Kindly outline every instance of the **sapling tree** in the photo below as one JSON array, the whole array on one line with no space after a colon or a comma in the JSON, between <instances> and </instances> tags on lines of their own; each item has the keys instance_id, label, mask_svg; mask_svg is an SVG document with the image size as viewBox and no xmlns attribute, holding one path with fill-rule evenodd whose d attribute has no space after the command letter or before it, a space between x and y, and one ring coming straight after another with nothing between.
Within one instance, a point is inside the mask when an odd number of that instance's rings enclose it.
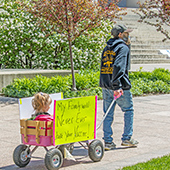
<instances>
[{"instance_id":1,"label":"sapling tree","mask_svg":"<svg viewBox=\"0 0 170 170\"><path fill-rule=\"evenodd\" d=\"M108 0L98 0L100 1L94 0L26 0L28 1L24 1L19 2L22 4L22 9L23 9L31 13L36 18L45 18L45 20L49 22L52 26L52 30L57 33L64 34L67 38L69 46L69 51L71 63L72 77L73 86L72 89L76 91L76 86L74 72L74 67L72 51L72 42L78 37L83 34L86 34L87 32L88 31L98 27L100 27L102 21L108 19L113 20L117 18L126 13L120 13L120 9L116 4L121 0L114 0L108 3ZM43 31L46 27L42 27Z\"/></svg>"},{"instance_id":2,"label":"sapling tree","mask_svg":"<svg viewBox=\"0 0 170 170\"><path fill-rule=\"evenodd\" d=\"M140 16L140 18L139 22L143 22L155 27L157 28L155 29L165 35L165 38L162 40L164 41L168 39L170 39L170 27L169 29L170 23L170 0L147 0L143 3L139 2L138 1L139 7L137 10L133 10L134 12Z\"/></svg>"}]
</instances>

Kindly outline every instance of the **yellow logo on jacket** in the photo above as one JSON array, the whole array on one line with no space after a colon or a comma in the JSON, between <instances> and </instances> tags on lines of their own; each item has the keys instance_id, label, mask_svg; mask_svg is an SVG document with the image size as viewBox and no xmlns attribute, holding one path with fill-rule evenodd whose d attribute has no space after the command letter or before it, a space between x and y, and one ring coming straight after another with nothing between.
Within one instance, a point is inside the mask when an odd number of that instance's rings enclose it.
<instances>
[{"instance_id":1,"label":"yellow logo on jacket","mask_svg":"<svg viewBox=\"0 0 170 170\"><path fill-rule=\"evenodd\" d=\"M104 52L102 60L101 73L102 74L112 74L113 72L113 65L112 65L115 59L113 56L114 56L117 54L113 51L108 50Z\"/></svg>"}]
</instances>

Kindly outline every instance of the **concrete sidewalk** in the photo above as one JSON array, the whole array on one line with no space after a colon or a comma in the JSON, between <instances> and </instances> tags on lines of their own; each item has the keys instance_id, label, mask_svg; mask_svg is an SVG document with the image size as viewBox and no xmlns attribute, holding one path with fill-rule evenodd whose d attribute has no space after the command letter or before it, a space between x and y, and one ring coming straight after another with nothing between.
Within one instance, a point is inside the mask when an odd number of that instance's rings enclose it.
<instances>
[{"instance_id":1,"label":"concrete sidewalk","mask_svg":"<svg viewBox=\"0 0 170 170\"><path fill-rule=\"evenodd\" d=\"M168 64L164 63L166 64L162 63L158 63L160 64L131 64L131 68L130 71L139 71L141 68L141 71L152 71L157 68L162 68L170 70L170 64L166 63Z\"/></svg>"},{"instance_id":2,"label":"concrete sidewalk","mask_svg":"<svg viewBox=\"0 0 170 170\"><path fill-rule=\"evenodd\" d=\"M115 120L113 125L114 131L114 141L117 145L117 148L114 150L105 152L104 156L101 162L93 163L90 159L86 150L76 144L73 153L76 161L70 160L65 159L61 170L80 170L80 169L84 170L88 169L89 170L112 170L120 168L126 166L135 164L141 162L147 161L153 158L159 157L170 153L169 143L170 139L169 133L170 129L169 123L170 121L170 93L165 95L157 95L141 97L134 97L134 107L135 111L134 122L134 133L133 137L139 141L139 144L137 148L127 148L121 146L121 136L123 129L123 114L119 108L120 107L116 107ZM1 131L0 146L0 169L7 170L15 170L19 169L13 162L12 155L13 157L13 150L21 143L20 139L19 118L19 112L18 105L14 99L9 102L9 97L5 102L4 98L0 98L0 127ZM44 164L45 151L43 148L39 148L33 155L34 156L24 170L45 170L46 168ZM98 103L98 118L97 124L101 121L103 113L102 110L102 99ZM102 126L98 131L97 138L103 142L102 137Z\"/></svg>"}]
</instances>

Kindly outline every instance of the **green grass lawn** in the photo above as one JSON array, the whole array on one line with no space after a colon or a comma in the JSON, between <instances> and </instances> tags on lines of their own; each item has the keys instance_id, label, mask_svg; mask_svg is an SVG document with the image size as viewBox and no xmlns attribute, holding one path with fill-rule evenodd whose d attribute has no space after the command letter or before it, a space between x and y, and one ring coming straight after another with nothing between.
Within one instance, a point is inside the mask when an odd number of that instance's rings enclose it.
<instances>
[{"instance_id":1,"label":"green grass lawn","mask_svg":"<svg viewBox=\"0 0 170 170\"><path fill-rule=\"evenodd\" d=\"M170 170L170 155L166 155L168 156L165 156L157 158L151 159L150 161L142 163L139 163L135 165L131 166L128 166L121 169L124 170Z\"/></svg>"}]
</instances>

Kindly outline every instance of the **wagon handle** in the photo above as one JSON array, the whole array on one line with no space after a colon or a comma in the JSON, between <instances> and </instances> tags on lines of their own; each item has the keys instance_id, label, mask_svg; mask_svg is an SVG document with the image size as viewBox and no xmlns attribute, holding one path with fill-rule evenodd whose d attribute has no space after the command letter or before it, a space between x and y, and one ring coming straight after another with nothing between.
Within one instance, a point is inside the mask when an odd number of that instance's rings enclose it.
<instances>
[{"instance_id":1,"label":"wagon handle","mask_svg":"<svg viewBox=\"0 0 170 170\"><path fill-rule=\"evenodd\" d=\"M102 124L108 114L108 113L116 100L117 99L122 95L122 93L118 93L120 94L116 96L115 94L114 97L114 98L106 112L102 120L98 126L97 126L96 130L98 130Z\"/></svg>"}]
</instances>

